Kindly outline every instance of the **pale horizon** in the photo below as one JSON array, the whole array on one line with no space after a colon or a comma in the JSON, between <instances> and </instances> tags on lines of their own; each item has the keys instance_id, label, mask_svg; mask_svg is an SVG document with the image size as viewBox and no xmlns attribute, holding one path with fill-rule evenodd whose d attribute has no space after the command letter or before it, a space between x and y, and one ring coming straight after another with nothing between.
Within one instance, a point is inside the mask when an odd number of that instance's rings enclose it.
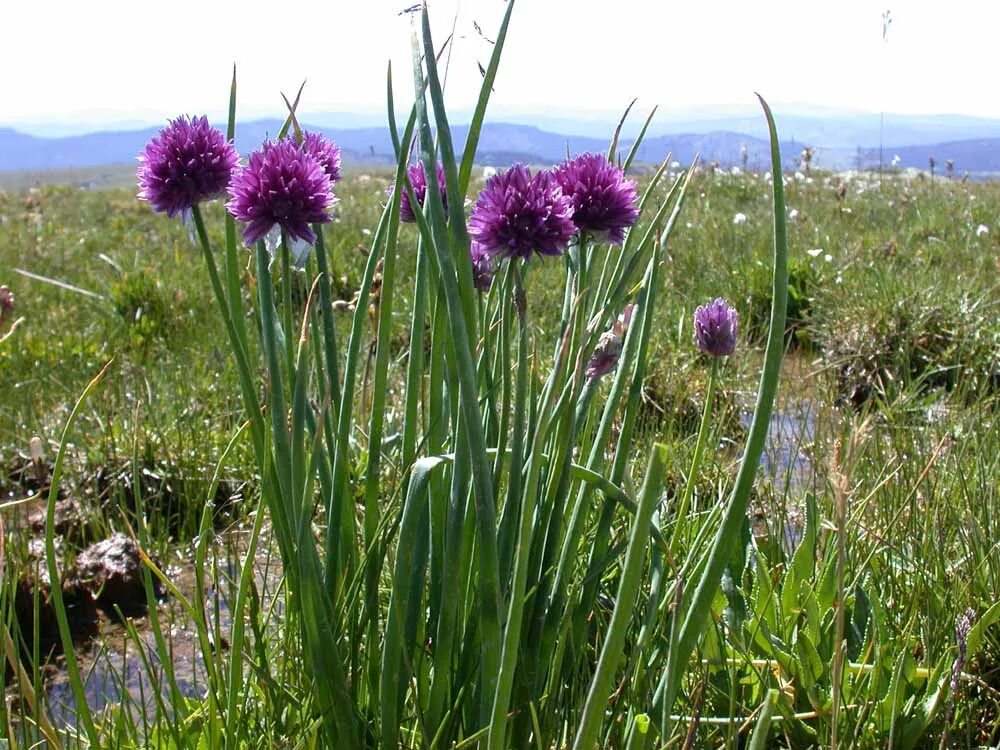
<instances>
[{"instance_id":1,"label":"pale horizon","mask_svg":"<svg viewBox=\"0 0 1000 750\"><path fill-rule=\"evenodd\" d=\"M657 104L664 116L753 111L758 90L776 107L797 113L811 109L846 114L957 115L1000 119L1000 100L984 96L977 72L992 70L992 34L1000 24L1000 7L959 0L943 6L922 0L882 5L856 0L835 4L804 4L787 0L769 3L764 10L728 0L710 0L686 7L659 8L639 0L620 0L612 6L558 0L542 3L518 0L490 106L491 115L608 117L620 111L636 96L640 112ZM32 33L12 34L0 48L3 69L27 72L4 79L0 126L57 128L61 125L154 125L180 113L224 114L233 64L237 65L239 119L283 116L282 91L292 97L303 79L307 82L300 109L304 113L351 113L384 121L386 65L392 60L397 110L412 101L410 50L411 15L399 15L412 1L332 4L300 3L296 14L274 12L258 1L235 5L178 0L169 7L106 0L85 6L60 0L47 4L15 4L6 10L10 29L46 29L46 55L39 54L39 39ZM432 0L428 3L438 45L455 29L446 89L449 106L460 111L473 107L481 79L478 64L487 65L495 34L506 5L502 0ZM889 8L892 20L885 41L882 37L882 13Z\"/></svg>"}]
</instances>

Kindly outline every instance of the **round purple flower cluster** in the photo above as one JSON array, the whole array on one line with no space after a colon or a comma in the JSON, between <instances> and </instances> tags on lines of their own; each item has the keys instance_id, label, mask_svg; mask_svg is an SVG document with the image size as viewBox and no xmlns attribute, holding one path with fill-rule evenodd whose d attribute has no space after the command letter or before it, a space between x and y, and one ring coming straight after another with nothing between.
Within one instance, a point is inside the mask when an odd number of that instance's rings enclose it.
<instances>
[{"instance_id":1,"label":"round purple flower cluster","mask_svg":"<svg viewBox=\"0 0 1000 750\"><path fill-rule=\"evenodd\" d=\"M712 356L719 357L731 355L735 349L738 330L738 313L724 298L718 298L713 301L696 309L694 316L695 335L697 347L703 352Z\"/></svg>"},{"instance_id":2,"label":"round purple flower cluster","mask_svg":"<svg viewBox=\"0 0 1000 750\"><path fill-rule=\"evenodd\" d=\"M305 131L303 135L301 149L315 158L319 163L328 176L331 183L337 182L341 177L341 152L339 147L319 133Z\"/></svg>"},{"instance_id":3,"label":"round purple flower cluster","mask_svg":"<svg viewBox=\"0 0 1000 750\"><path fill-rule=\"evenodd\" d=\"M415 197L419 206L424 207L427 188L427 183L424 165L421 160L407 168L407 176ZM405 190L401 193L399 215L401 221L411 223L416 221L416 217L410 201L409 192ZM436 168L436 176L439 193L446 213L448 206L444 172L442 164L438 162ZM392 185L386 190L390 198L396 186Z\"/></svg>"},{"instance_id":4,"label":"round purple flower cluster","mask_svg":"<svg viewBox=\"0 0 1000 750\"><path fill-rule=\"evenodd\" d=\"M328 223L331 219L330 210L334 201L329 174L318 159L290 139L276 142L266 142L261 149L250 155L248 164L234 174L229 188L230 200L226 206L234 217L245 224L243 235L246 244L251 245L264 238L276 225L291 239L313 244L316 238L310 225L314 223Z\"/></svg>"},{"instance_id":5,"label":"round purple flower cluster","mask_svg":"<svg viewBox=\"0 0 1000 750\"><path fill-rule=\"evenodd\" d=\"M184 214L200 202L222 195L228 186L233 169L237 166L238 156L232 145L219 130L211 127L206 117L181 117L173 120L150 141L139 156L140 165L137 171L139 198L150 202L154 211L166 213L170 217Z\"/></svg>"},{"instance_id":6,"label":"round purple flower cluster","mask_svg":"<svg viewBox=\"0 0 1000 750\"><path fill-rule=\"evenodd\" d=\"M571 196L573 205L573 222L580 231L591 233L619 245L624 239L624 231L632 226L638 218L635 182L624 178L624 173L620 168L610 163L606 157L595 153L586 153L565 162L555 169L555 176L564 194Z\"/></svg>"},{"instance_id":7,"label":"round purple flower cluster","mask_svg":"<svg viewBox=\"0 0 1000 750\"><path fill-rule=\"evenodd\" d=\"M518 164L489 178L473 209L468 224L469 236L487 252L496 257L529 259L534 252L546 255L558 255L565 250L576 229L572 219L573 207L571 198L564 194L551 171L539 171L533 175L526 166Z\"/></svg>"}]
</instances>

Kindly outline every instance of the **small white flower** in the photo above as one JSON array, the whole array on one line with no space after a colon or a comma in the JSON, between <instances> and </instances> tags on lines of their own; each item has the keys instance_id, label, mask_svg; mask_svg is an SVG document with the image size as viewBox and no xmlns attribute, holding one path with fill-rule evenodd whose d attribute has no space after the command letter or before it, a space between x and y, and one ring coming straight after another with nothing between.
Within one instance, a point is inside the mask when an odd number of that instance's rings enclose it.
<instances>
[{"instance_id":1,"label":"small white flower","mask_svg":"<svg viewBox=\"0 0 1000 750\"><path fill-rule=\"evenodd\" d=\"M824 255L824 260L827 262L832 262L833 258L831 254L828 253Z\"/></svg>"},{"instance_id":2,"label":"small white flower","mask_svg":"<svg viewBox=\"0 0 1000 750\"><path fill-rule=\"evenodd\" d=\"M894 167L898 166L901 160L901 157L897 154L892 157L891 164Z\"/></svg>"},{"instance_id":3,"label":"small white flower","mask_svg":"<svg viewBox=\"0 0 1000 750\"><path fill-rule=\"evenodd\" d=\"M989 229L985 224L980 224L976 230L976 236L981 237L989 233Z\"/></svg>"},{"instance_id":4,"label":"small white flower","mask_svg":"<svg viewBox=\"0 0 1000 750\"><path fill-rule=\"evenodd\" d=\"M796 171L794 174L794 179L797 181L803 181L807 178L806 177L804 173L800 171Z\"/></svg>"},{"instance_id":5,"label":"small white flower","mask_svg":"<svg viewBox=\"0 0 1000 750\"><path fill-rule=\"evenodd\" d=\"M670 168L674 170L680 169L681 168L681 164L679 161L675 160L670 163Z\"/></svg>"},{"instance_id":6,"label":"small white flower","mask_svg":"<svg viewBox=\"0 0 1000 750\"><path fill-rule=\"evenodd\" d=\"M742 174L742 170L737 166L733 166L730 171L731 175L734 176L739 176Z\"/></svg>"},{"instance_id":7,"label":"small white flower","mask_svg":"<svg viewBox=\"0 0 1000 750\"><path fill-rule=\"evenodd\" d=\"M364 236L370 236L372 231L368 228L363 228L361 231Z\"/></svg>"},{"instance_id":8,"label":"small white flower","mask_svg":"<svg viewBox=\"0 0 1000 750\"><path fill-rule=\"evenodd\" d=\"M747 221L747 216L744 214L739 212L734 215L733 220L733 225L744 225Z\"/></svg>"},{"instance_id":9,"label":"small white flower","mask_svg":"<svg viewBox=\"0 0 1000 750\"><path fill-rule=\"evenodd\" d=\"M490 166L485 166L483 169L483 179L489 179L497 174L497 168Z\"/></svg>"},{"instance_id":10,"label":"small white flower","mask_svg":"<svg viewBox=\"0 0 1000 750\"><path fill-rule=\"evenodd\" d=\"M799 214L799 210L792 208L794 209L791 209L788 215L788 219L792 221L793 221L797 218Z\"/></svg>"},{"instance_id":11,"label":"small white flower","mask_svg":"<svg viewBox=\"0 0 1000 750\"><path fill-rule=\"evenodd\" d=\"M807 251L808 255L814 258L818 257L820 255L825 251L821 248L815 248Z\"/></svg>"}]
</instances>

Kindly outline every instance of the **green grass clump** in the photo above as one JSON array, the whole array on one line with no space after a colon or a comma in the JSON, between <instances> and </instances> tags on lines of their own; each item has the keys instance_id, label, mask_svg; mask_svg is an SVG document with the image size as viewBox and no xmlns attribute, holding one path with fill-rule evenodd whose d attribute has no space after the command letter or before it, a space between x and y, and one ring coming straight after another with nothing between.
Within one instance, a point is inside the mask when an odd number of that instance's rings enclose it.
<instances>
[{"instance_id":1,"label":"green grass clump","mask_svg":"<svg viewBox=\"0 0 1000 750\"><path fill-rule=\"evenodd\" d=\"M998 361L998 186L821 173L785 178L705 170L644 172L638 189L649 201L624 248L574 248L564 257L503 266L488 296L469 292L463 201L428 202L416 226L399 226L386 187L402 177L405 155L394 172L350 173L337 186L339 209L303 274L233 243L218 203L203 206L193 229L154 215L127 190L44 189L0 194L0 268L24 320L0 348L0 499L5 538L0 607L11 646L1 727L19 747L43 739L69 747L581 747L745 746L802 747L976 747L1000 740L1000 632ZM30 627L59 610L56 593L24 598L23 575L65 572L83 545L116 530L135 535L147 555L148 618L104 625L109 654L125 642L154 687L68 731ZM428 37L415 65L419 105L398 146L445 162L449 195L483 187L473 152L453 155ZM693 346L694 307L720 295L741 313L740 347L717 372ZM638 305L616 371L594 386L578 374L626 301ZM88 518L87 534L37 537L27 514L69 498L78 501ZM83 689L101 648L67 653L73 687ZM757 447L795 463L795 476L757 469ZM975 616L962 644L955 623L971 609ZM46 621L46 637L68 644L57 623ZM170 588L167 602L156 603L154 581ZM786 250L788 308L781 310ZM800 430L777 439L775 424Z\"/></svg>"}]
</instances>

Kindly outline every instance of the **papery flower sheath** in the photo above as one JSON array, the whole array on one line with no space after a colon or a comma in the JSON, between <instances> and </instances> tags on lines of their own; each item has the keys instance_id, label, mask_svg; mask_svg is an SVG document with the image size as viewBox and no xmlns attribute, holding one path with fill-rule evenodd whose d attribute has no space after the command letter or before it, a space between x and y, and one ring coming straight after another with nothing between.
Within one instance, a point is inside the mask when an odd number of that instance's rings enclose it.
<instances>
[{"instance_id":1,"label":"papery flower sheath","mask_svg":"<svg viewBox=\"0 0 1000 750\"><path fill-rule=\"evenodd\" d=\"M492 284L495 271L495 262L493 257L480 244L473 242L470 248L470 253L473 270L473 279L477 290L484 293L489 291Z\"/></svg>"},{"instance_id":2,"label":"papery flower sheath","mask_svg":"<svg viewBox=\"0 0 1000 750\"><path fill-rule=\"evenodd\" d=\"M585 373L588 380L597 380L614 369L619 361L623 348L624 340L635 308L635 304L628 304L624 309L622 313L609 330L602 334L588 362Z\"/></svg>"}]
</instances>

